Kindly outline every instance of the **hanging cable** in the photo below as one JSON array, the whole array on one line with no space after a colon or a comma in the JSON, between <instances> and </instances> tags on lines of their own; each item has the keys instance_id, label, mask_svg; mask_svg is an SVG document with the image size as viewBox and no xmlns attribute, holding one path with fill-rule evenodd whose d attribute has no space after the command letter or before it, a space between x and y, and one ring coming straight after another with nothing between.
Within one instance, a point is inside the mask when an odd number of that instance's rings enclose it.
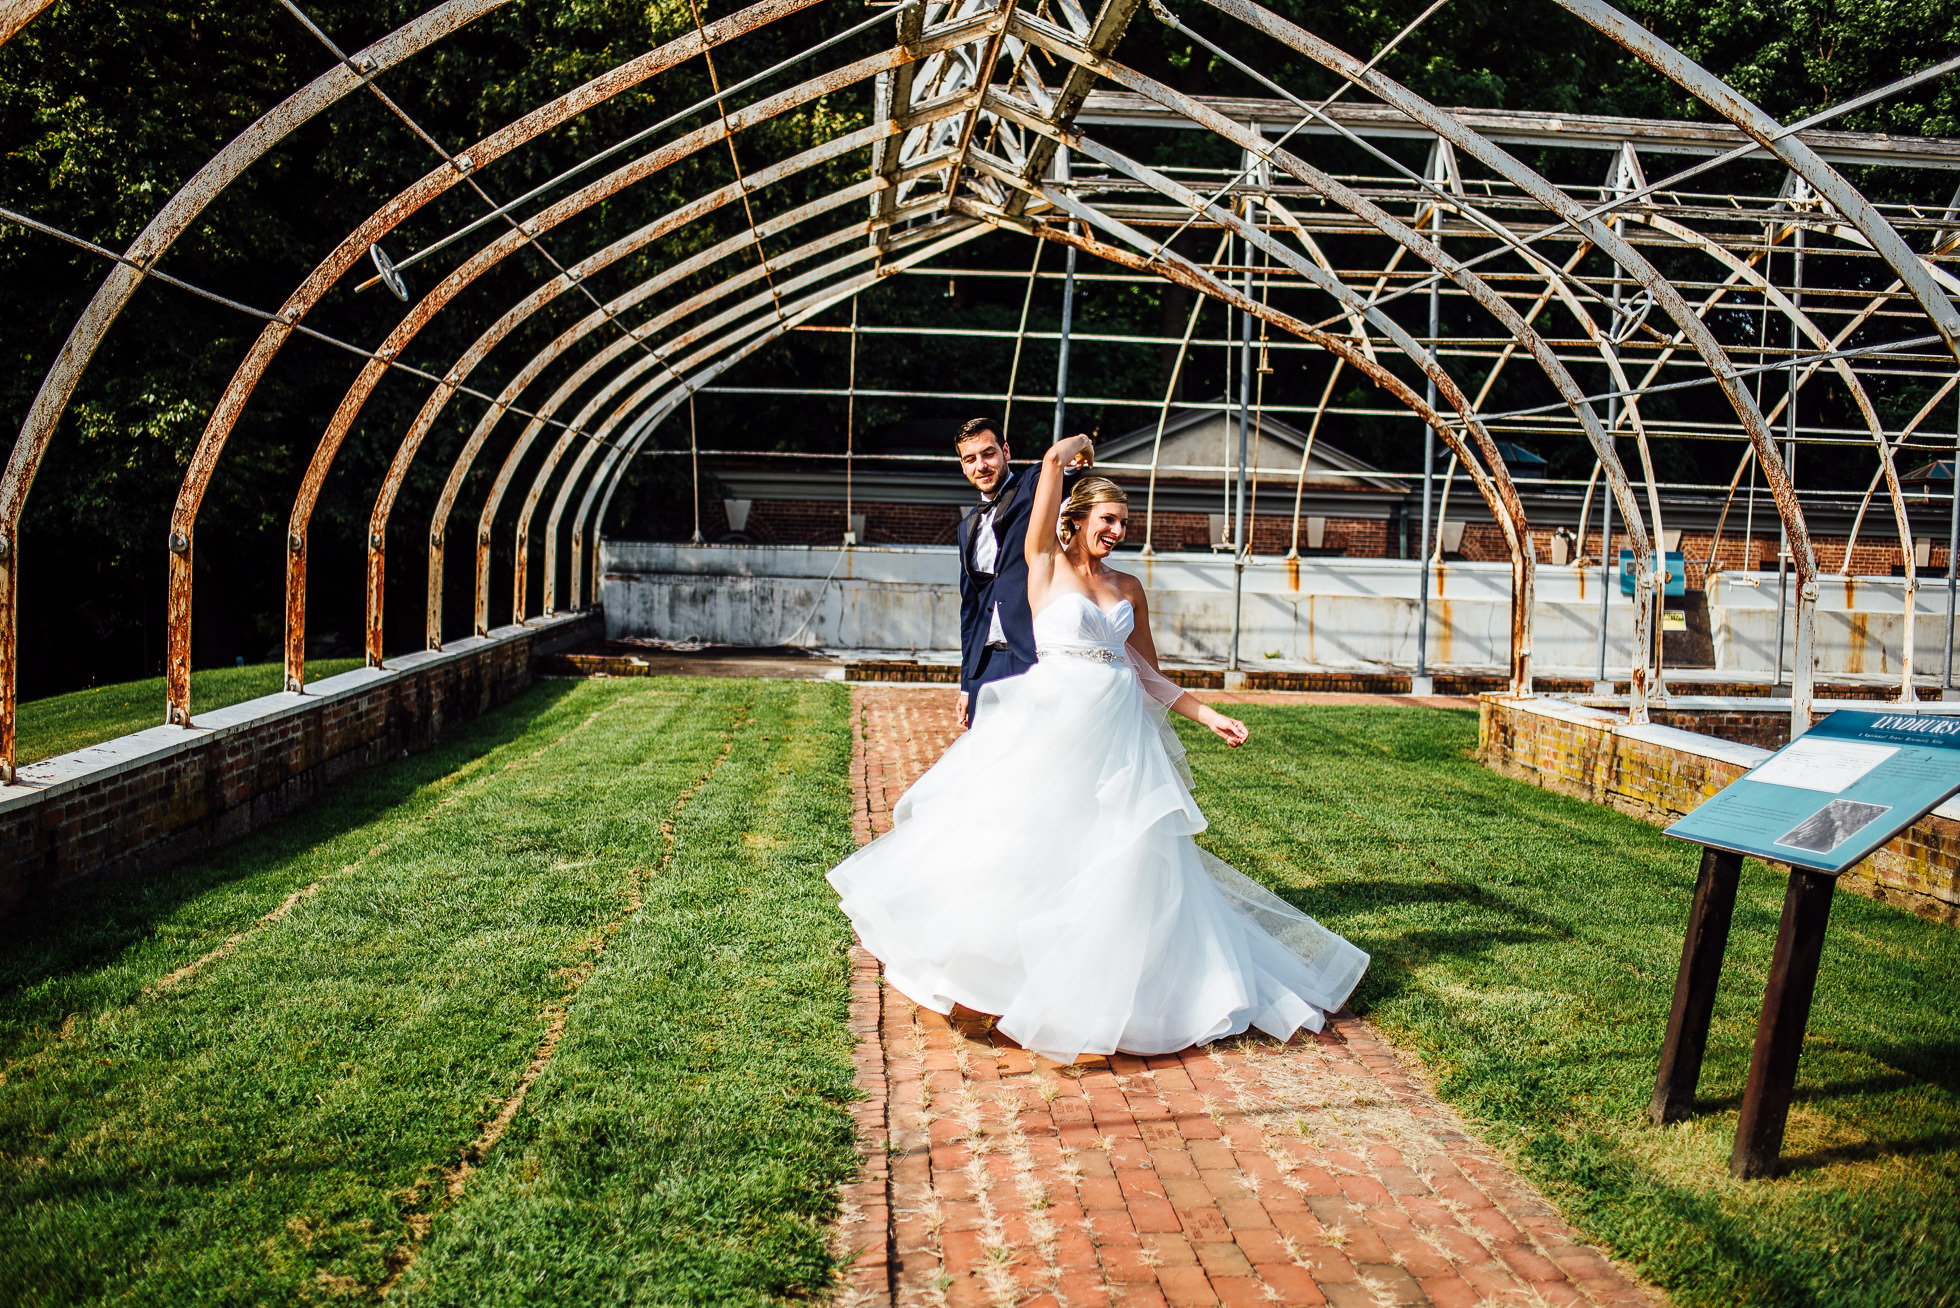
<instances>
[{"instance_id":1,"label":"hanging cable","mask_svg":"<svg viewBox=\"0 0 1960 1308\"><path fill-rule=\"evenodd\" d=\"M290 323L281 315L232 299L150 265L144 266L114 250L18 212L0 206L0 219L57 239L108 260L135 269L150 278L263 322L284 324L294 332L411 377L444 384L445 378L301 323ZM505 403L504 411L571 432L576 437L605 446L616 442L602 440L564 421ZM452 386L453 391L496 405L500 403L496 396L462 383Z\"/></svg>"},{"instance_id":2,"label":"hanging cable","mask_svg":"<svg viewBox=\"0 0 1960 1308\"><path fill-rule=\"evenodd\" d=\"M684 381L668 362L656 351L635 335L580 277L558 259L545 247L528 225L519 222L487 192L474 175L474 164L468 155L454 155L388 95L292 0L277 1L340 62L361 77L364 84L392 113L437 154L489 208L491 218L500 214L508 227L587 300L626 340L639 349L677 381ZM387 259L378 243L368 248L381 277L401 300L408 298L396 265ZM363 289L373 281L356 288Z\"/></svg>"}]
</instances>

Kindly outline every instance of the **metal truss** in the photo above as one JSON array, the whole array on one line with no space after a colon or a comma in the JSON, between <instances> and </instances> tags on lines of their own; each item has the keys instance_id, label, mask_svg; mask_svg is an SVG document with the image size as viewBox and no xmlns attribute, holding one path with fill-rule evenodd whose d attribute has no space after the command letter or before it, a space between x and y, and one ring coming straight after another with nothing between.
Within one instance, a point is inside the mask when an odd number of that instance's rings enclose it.
<instances>
[{"instance_id":1,"label":"metal truss","mask_svg":"<svg viewBox=\"0 0 1960 1308\"><path fill-rule=\"evenodd\" d=\"M665 419L722 376L825 312L987 233L1012 232L1098 259L1121 275L1187 288L1265 330L1328 358L1332 370L1309 426L1317 432L1349 368L1447 449L1504 534L1512 565L1511 690L1530 695L1534 533L1499 438L1519 430L1584 442L1634 552L1636 588L1631 720L1660 693L1656 608L1661 506L1650 440L1680 433L1642 408L1656 393L1707 388L1726 412L1712 421L1766 480L1795 570L1793 725L1808 727L1819 564L1787 463L1807 389L1843 397L1870 443L1901 542L1912 532L1895 460L1954 386L1960 339L1951 257L1960 244L1960 193L1944 201L1960 144L1834 131L1830 112L1788 127L1601 0L1552 0L1707 105L1716 124L1437 107L1385 73L1382 55L1362 59L1251 0L1203 0L1230 23L1228 37L1199 35L1159 0L1149 9L1260 87L1261 98L1190 97L1117 59L1142 0L911 0L847 20L799 52L635 133L505 202L491 194L500 169L532 142L630 90L747 50L744 39L826 0L762 0L706 22L452 152L427 135L379 86L504 0L446 0L362 51L333 53L331 66L220 149L120 254L71 238L114 261L42 383L0 478L0 780L13 780L19 526L35 474L105 336L141 284L155 278L233 303L161 272L157 264L214 200L295 130L365 88L432 146L437 164L378 207L270 310L258 337L219 396L174 502L168 543L168 721L189 726L193 540L206 489L257 386L295 333L330 339L305 320L365 265L407 301L406 269L443 254L443 270L377 343L338 342L364 362L321 431L290 516L286 542L286 687L304 692L308 527L339 451L383 382L428 386L376 493L366 538L366 656L383 665L388 531L404 485L452 404L481 404L429 516L424 645L442 646L446 542L472 472L495 461L473 535L473 631L489 630L497 514L521 494L509 551L517 621L540 572L543 610L582 605L596 589L593 550L616 492ZM728 158L735 180L702 187L634 231L605 231L607 204L682 174L711 151ZM1210 134L1242 160L1228 171L1147 165L1110 140L1140 130ZM860 122L773 160L747 141L829 96L865 104ZM480 215L396 263L379 252L382 239L459 187L483 203ZM443 367L403 361L424 330L442 314L466 316L475 339ZM692 227L719 234L605 297L587 279L647 261ZM1906 375L1945 381L1910 423L1888 427L1878 394ZM1314 103L1264 73L1278 53L1331 71L1340 90ZM512 343L569 294L591 311L515 360ZM1606 163L1604 182L1579 186L1525 163L1521 152ZM1550 402L1494 412L1490 397L1514 361ZM888 21L887 47L767 85ZM540 254L554 274L507 299L506 262L522 250ZM1908 548L1901 694L1912 695L1914 565ZM1881 169L1902 200L1873 201L1841 168ZM1191 227L1215 233L1219 251L1202 263L1172 246ZM1482 326L1444 339L1437 311L1443 300ZM1774 195L1750 193L1764 161L1787 177ZM1840 107L1837 113L1950 69L1944 64ZM1 44L44 6L11 6ZM1650 184L1648 169L1682 157L1700 161ZM486 366L504 379L493 395L470 382ZM1766 375L1785 381L1782 398L1757 399ZM1620 438L1633 440L1640 471L1622 465Z\"/></svg>"}]
</instances>

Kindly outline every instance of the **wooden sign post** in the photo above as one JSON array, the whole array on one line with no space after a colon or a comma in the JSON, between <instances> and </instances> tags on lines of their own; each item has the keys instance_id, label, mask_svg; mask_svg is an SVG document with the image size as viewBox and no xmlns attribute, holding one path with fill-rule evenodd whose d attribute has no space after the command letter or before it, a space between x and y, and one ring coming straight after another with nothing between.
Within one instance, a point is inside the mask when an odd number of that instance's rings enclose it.
<instances>
[{"instance_id":1,"label":"wooden sign post","mask_svg":"<svg viewBox=\"0 0 1960 1308\"><path fill-rule=\"evenodd\" d=\"M1960 717L1838 711L1670 827L1666 834L1704 846L1649 1115L1657 1126L1689 1117L1704 1055L1744 854L1790 865L1791 871L1754 1046L1731 1162L1732 1174L1745 1179L1776 1175L1837 876L1960 789Z\"/></svg>"}]
</instances>

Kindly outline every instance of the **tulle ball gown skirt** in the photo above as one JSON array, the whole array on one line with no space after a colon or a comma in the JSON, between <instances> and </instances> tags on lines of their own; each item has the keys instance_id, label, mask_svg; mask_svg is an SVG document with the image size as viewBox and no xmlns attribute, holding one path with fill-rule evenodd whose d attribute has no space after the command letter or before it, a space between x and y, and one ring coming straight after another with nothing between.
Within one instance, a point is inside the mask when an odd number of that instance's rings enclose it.
<instances>
[{"instance_id":1,"label":"tulle ball gown skirt","mask_svg":"<svg viewBox=\"0 0 1960 1308\"><path fill-rule=\"evenodd\" d=\"M1125 663L1046 655L1029 674L982 688L975 725L898 802L894 828L828 874L864 946L883 962L887 983L923 1006L949 1013L955 1004L998 1016L998 1029L1028 1049L1065 1063L1083 1054L1164 1054L1256 1027L1282 1040L1340 1008L1367 966L1368 955L1208 854L1191 840L1207 824L1188 790L1180 745Z\"/></svg>"}]
</instances>

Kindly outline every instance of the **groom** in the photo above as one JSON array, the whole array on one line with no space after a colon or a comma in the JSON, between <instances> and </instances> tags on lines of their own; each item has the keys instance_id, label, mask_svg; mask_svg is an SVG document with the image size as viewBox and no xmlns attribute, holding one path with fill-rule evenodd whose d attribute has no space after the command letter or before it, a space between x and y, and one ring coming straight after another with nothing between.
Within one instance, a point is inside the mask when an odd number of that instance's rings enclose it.
<instances>
[{"instance_id":1,"label":"groom","mask_svg":"<svg viewBox=\"0 0 1960 1308\"><path fill-rule=\"evenodd\" d=\"M955 436L962 475L980 492L981 504L961 522L957 534L961 560L961 689L959 704L961 726L970 726L982 685L1026 672L1036 663L1024 549L1036 473L1017 474L1009 468L1009 451L996 421L983 416L964 423Z\"/></svg>"}]
</instances>

